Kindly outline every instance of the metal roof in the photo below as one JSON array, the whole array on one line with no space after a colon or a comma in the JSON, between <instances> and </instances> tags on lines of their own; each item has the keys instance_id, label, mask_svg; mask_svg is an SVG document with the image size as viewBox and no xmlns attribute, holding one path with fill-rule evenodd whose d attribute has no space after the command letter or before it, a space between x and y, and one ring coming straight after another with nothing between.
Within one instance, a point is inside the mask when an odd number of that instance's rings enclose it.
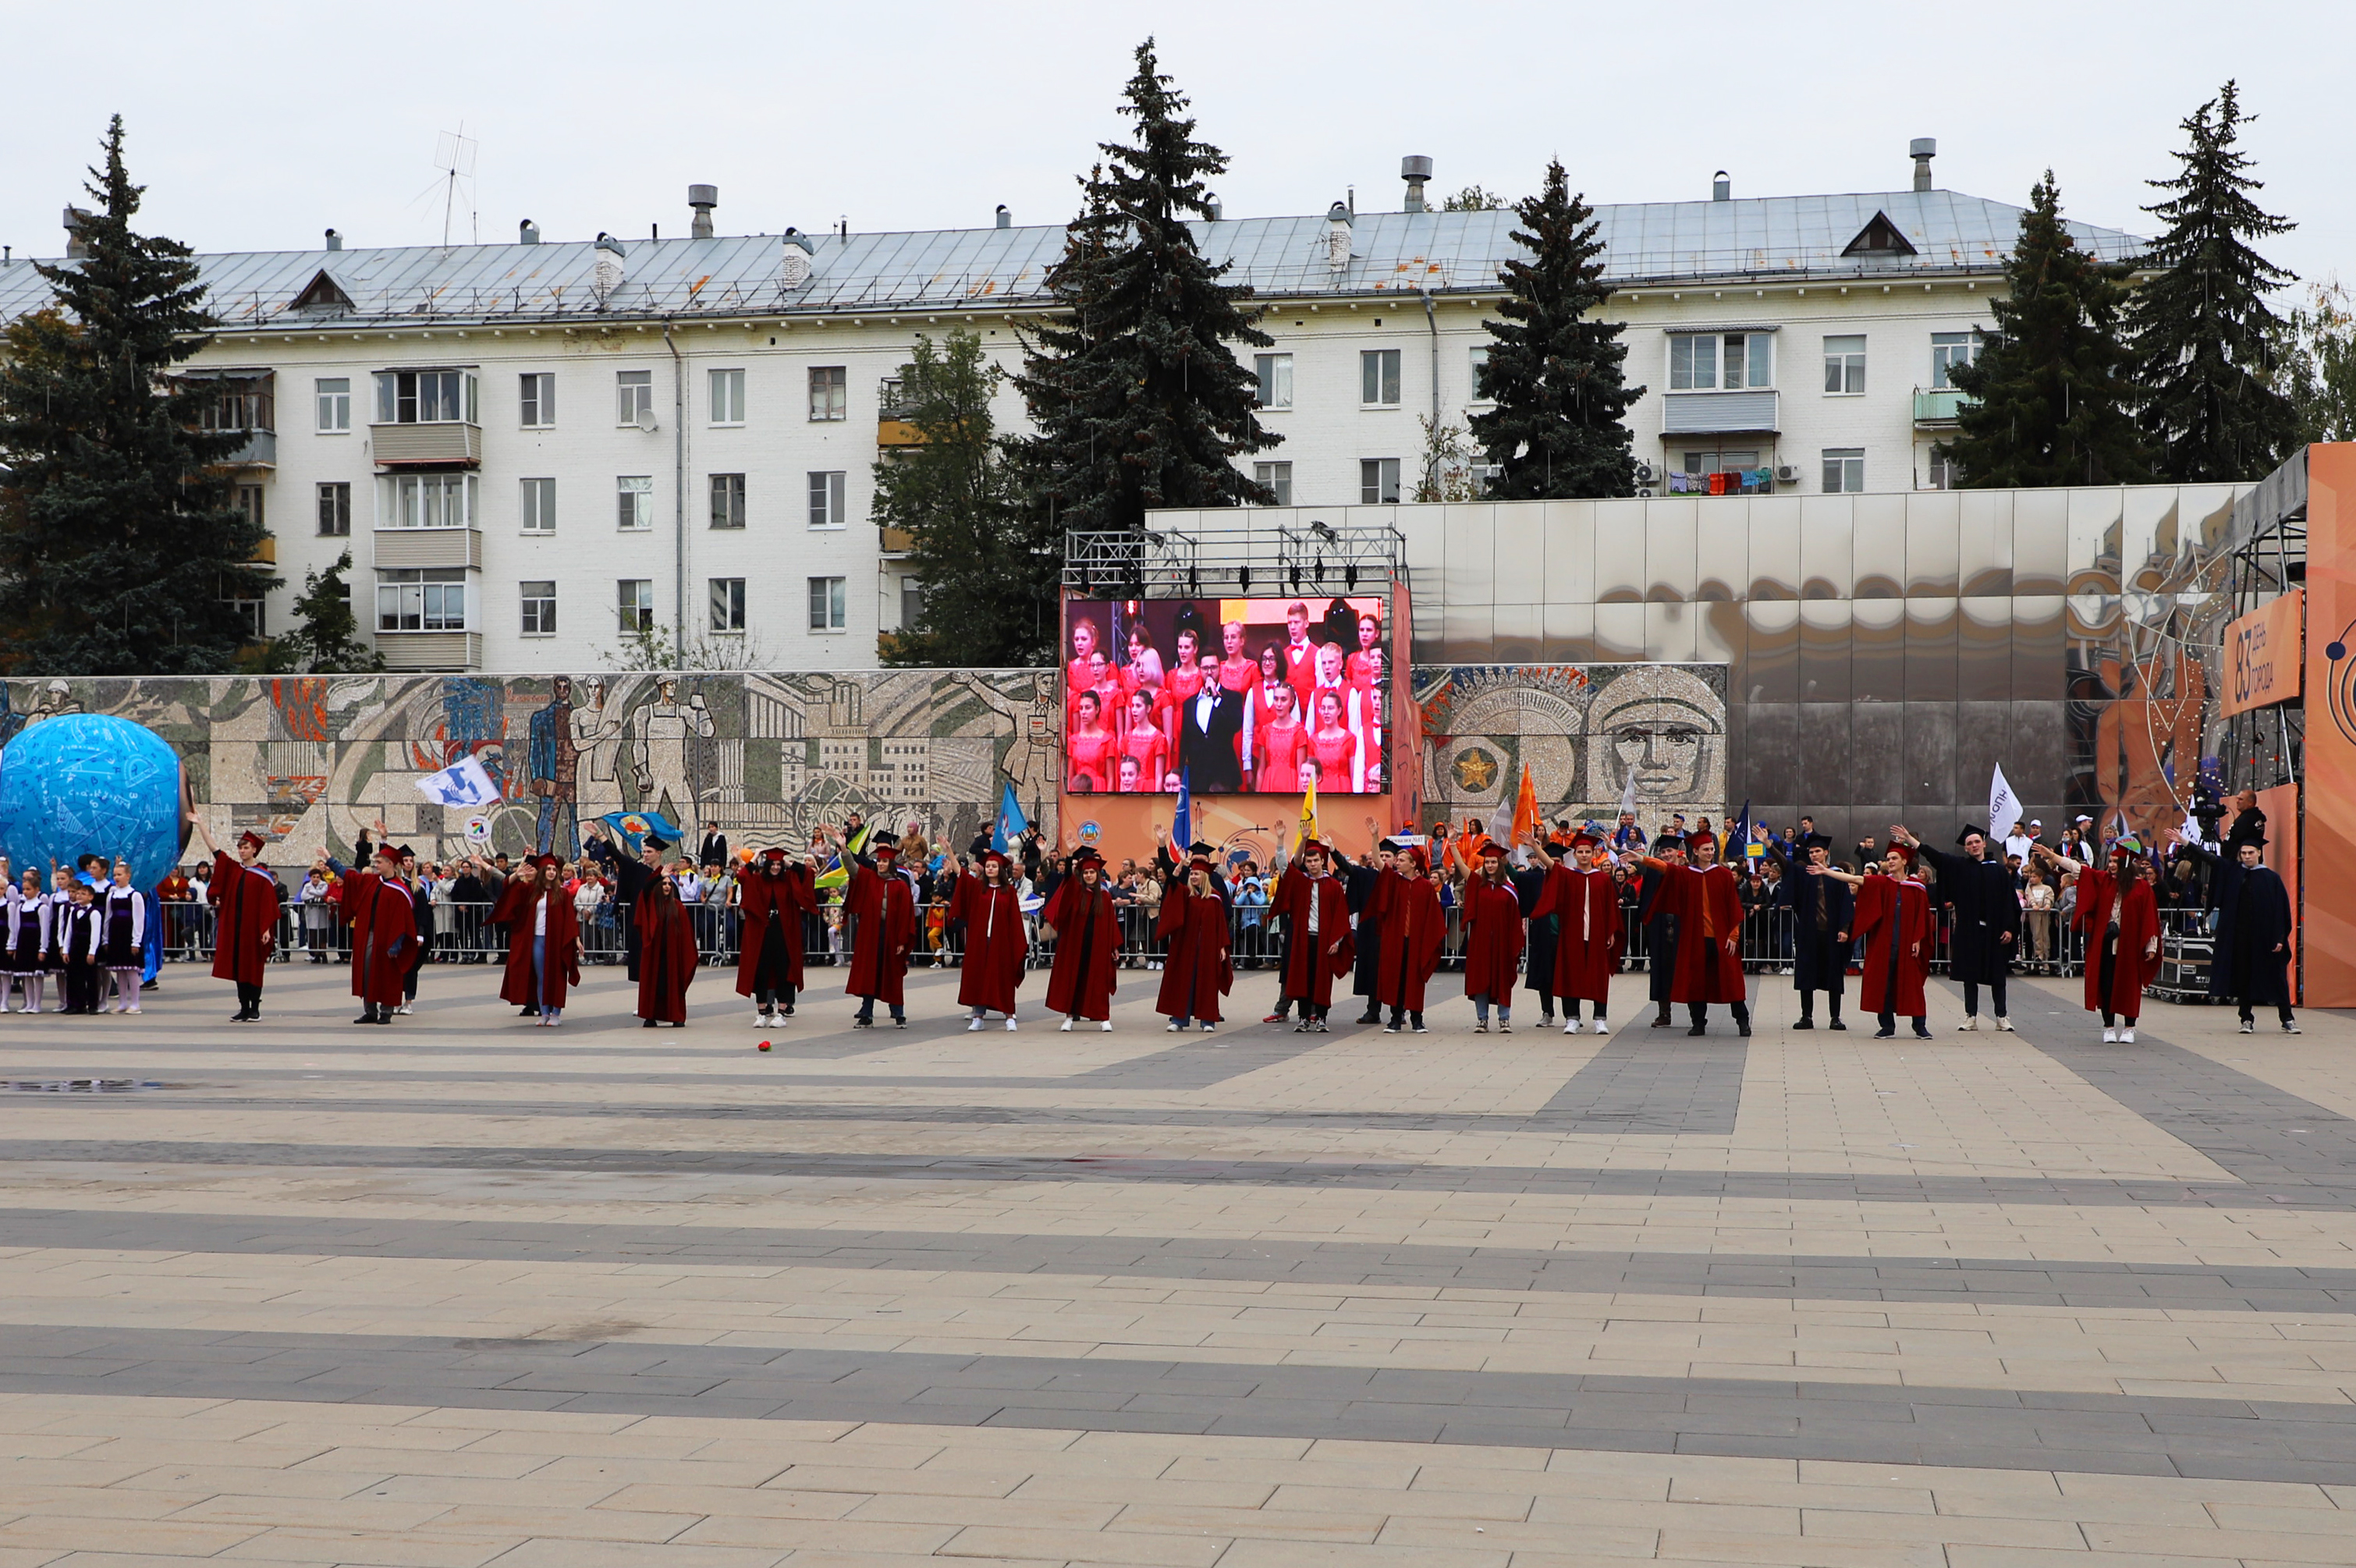
<instances>
[{"instance_id":1,"label":"metal roof","mask_svg":"<svg viewBox=\"0 0 2356 1568\"><path fill-rule=\"evenodd\" d=\"M1063 252L1064 228L1040 227L810 236L812 276L796 288L782 285L778 236L745 236L624 242L623 280L600 299L593 242L220 253L198 256L213 309L225 326L289 328L527 319L587 323L659 317L715 317L1021 307L1045 304L1044 274ZM1719 281L1926 277L1994 272L2013 247L2021 208L1947 191L1911 191L1599 206L1607 276L1620 288ZM1325 216L1226 220L1192 225L1205 253L1265 298L1286 300L1494 291L1500 264L1516 253L1511 212L1358 213L1346 267L1329 266ZM0 323L48 303L49 288L27 263L0 268ZM1916 249L1913 255L1846 257L1841 252L1879 211L1886 214ZM2147 242L2121 231L2071 223L2078 242L2109 261L2141 253ZM296 309L294 302L323 270L353 303L350 311Z\"/></svg>"}]
</instances>

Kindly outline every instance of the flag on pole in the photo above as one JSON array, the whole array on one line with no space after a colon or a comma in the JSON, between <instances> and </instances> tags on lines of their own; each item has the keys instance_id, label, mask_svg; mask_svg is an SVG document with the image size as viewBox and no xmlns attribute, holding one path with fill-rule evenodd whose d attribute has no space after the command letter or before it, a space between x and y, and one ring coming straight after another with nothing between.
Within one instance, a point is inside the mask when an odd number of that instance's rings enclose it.
<instances>
[{"instance_id":1,"label":"flag on pole","mask_svg":"<svg viewBox=\"0 0 2356 1568\"><path fill-rule=\"evenodd\" d=\"M852 859L864 851L873 831L873 823L862 822L860 828L850 834L814 879L814 886L820 889L841 888L848 885Z\"/></svg>"},{"instance_id":2,"label":"flag on pole","mask_svg":"<svg viewBox=\"0 0 2356 1568\"><path fill-rule=\"evenodd\" d=\"M1315 782L1313 778L1304 789L1296 841L1296 853L1300 843L1312 838L1321 838L1317 816L1317 802Z\"/></svg>"},{"instance_id":3,"label":"flag on pole","mask_svg":"<svg viewBox=\"0 0 2356 1568\"><path fill-rule=\"evenodd\" d=\"M1619 813L1633 818L1637 811L1635 771L1633 763L1629 768L1619 805Z\"/></svg>"},{"instance_id":4,"label":"flag on pole","mask_svg":"<svg viewBox=\"0 0 2356 1568\"><path fill-rule=\"evenodd\" d=\"M2020 805L1998 764L1993 770L1988 800L1987 830L1989 840L1999 842L2008 837L2022 816Z\"/></svg>"},{"instance_id":5,"label":"flag on pole","mask_svg":"<svg viewBox=\"0 0 2356 1568\"><path fill-rule=\"evenodd\" d=\"M502 793L477 757L470 753L441 771L421 777L413 782L429 801L446 807L469 808L496 804Z\"/></svg>"},{"instance_id":6,"label":"flag on pole","mask_svg":"<svg viewBox=\"0 0 2356 1568\"><path fill-rule=\"evenodd\" d=\"M679 828L657 812L616 812L606 814L600 819L626 854L634 855L639 853L644 839L651 836L669 845L680 844L682 836Z\"/></svg>"},{"instance_id":7,"label":"flag on pole","mask_svg":"<svg viewBox=\"0 0 2356 1568\"><path fill-rule=\"evenodd\" d=\"M1030 825L1021 809L1012 780L1003 780L1001 798L992 833L992 848L1001 854L1008 853Z\"/></svg>"},{"instance_id":8,"label":"flag on pole","mask_svg":"<svg viewBox=\"0 0 2356 1568\"><path fill-rule=\"evenodd\" d=\"M1486 830L1487 837L1503 845L1511 846L1515 811L1513 798L1504 793L1501 788L1500 800L1490 815Z\"/></svg>"},{"instance_id":9,"label":"flag on pole","mask_svg":"<svg viewBox=\"0 0 2356 1568\"><path fill-rule=\"evenodd\" d=\"M1511 824L1512 843L1519 845L1526 836L1534 840L1538 822L1538 809L1533 777L1526 762L1523 767Z\"/></svg>"},{"instance_id":10,"label":"flag on pole","mask_svg":"<svg viewBox=\"0 0 2356 1568\"><path fill-rule=\"evenodd\" d=\"M1720 860L1747 857L1751 835L1749 813L1751 801L1746 798L1739 813L1730 828L1728 840L1720 851Z\"/></svg>"},{"instance_id":11,"label":"flag on pole","mask_svg":"<svg viewBox=\"0 0 2356 1568\"><path fill-rule=\"evenodd\" d=\"M1173 857L1183 865L1187 853L1194 840L1191 799L1191 766L1182 768L1172 828Z\"/></svg>"}]
</instances>

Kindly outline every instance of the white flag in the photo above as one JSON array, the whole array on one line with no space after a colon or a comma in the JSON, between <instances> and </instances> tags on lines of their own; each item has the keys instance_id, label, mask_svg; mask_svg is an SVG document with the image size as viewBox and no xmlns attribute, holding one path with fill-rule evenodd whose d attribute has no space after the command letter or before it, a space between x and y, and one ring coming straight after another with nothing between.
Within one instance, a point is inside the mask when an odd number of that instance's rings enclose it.
<instances>
[{"instance_id":1,"label":"white flag","mask_svg":"<svg viewBox=\"0 0 2356 1568\"><path fill-rule=\"evenodd\" d=\"M1634 765L1631 764L1619 806L1619 813L1632 817L1635 814L1637 808L1634 771Z\"/></svg>"},{"instance_id":2,"label":"white flag","mask_svg":"<svg viewBox=\"0 0 2356 1568\"><path fill-rule=\"evenodd\" d=\"M477 757L471 754L462 757L458 762L439 772L419 778L415 782L422 794L430 801L447 807L467 808L495 804L500 800L500 791Z\"/></svg>"},{"instance_id":3,"label":"white flag","mask_svg":"<svg viewBox=\"0 0 2356 1568\"><path fill-rule=\"evenodd\" d=\"M2009 836L2022 816L2021 808L1998 764L1993 770L1987 811L1987 832L1990 841L2000 841Z\"/></svg>"}]
</instances>

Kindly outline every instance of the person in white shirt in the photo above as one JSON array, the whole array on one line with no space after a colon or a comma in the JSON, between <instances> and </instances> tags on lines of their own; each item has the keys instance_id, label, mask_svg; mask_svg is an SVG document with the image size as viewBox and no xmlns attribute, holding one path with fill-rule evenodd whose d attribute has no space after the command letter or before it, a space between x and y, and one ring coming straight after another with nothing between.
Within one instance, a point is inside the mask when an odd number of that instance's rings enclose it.
<instances>
[{"instance_id":1,"label":"person in white shirt","mask_svg":"<svg viewBox=\"0 0 2356 1568\"><path fill-rule=\"evenodd\" d=\"M2029 865L2032 857L2032 847L2042 836L2042 822L2032 819L2024 825L2017 822L2002 843L2006 856L2017 859L2022 866Z\"/></svg>"}]
</instances>

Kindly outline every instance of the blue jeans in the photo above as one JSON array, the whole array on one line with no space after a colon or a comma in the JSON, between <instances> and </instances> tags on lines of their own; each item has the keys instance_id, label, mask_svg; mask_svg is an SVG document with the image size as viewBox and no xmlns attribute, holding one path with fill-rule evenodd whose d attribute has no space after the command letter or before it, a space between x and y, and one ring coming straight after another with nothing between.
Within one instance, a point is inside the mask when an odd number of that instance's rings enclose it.
<instances>
[{"instance_id":1,"label":"blue jeans","mask_svg":"<svg viewBox=\"0 0 2356 1568\"><path fill-rule=\"evenodd\" d=\"M547 940L544 933L535 933L532 939L532 966L539 995L535 999L540 1014L544 1017L561 1017L562 1008L548 1005L546 1000L550 988L547 963Z\"/></svg>"},{"instance_id":2,"label":"blue jeans","mask_svg":"<svg viewBox=\"0 0 2356 1568\"><path fill-rule=\"evenodd\" d=\"M1484 1025L1488 1022L1491 999L1485 994L1472 997L1476 1012L1476 1022ZM1509 1003L1500 1002L1496 1008L1498 1023L1503 1024L1509 1022L1511 1010Z\"/></svg>"}]
</instances>

